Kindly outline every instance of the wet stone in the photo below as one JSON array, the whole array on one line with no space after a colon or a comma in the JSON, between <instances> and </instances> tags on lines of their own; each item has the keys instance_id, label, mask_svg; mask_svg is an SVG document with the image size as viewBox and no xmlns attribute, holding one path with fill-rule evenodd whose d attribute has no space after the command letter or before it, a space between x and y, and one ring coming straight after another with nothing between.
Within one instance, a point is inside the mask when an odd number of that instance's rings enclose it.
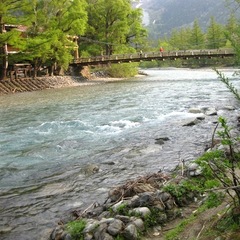
<instances>
[{"instance_id":1,"label":"wet stone","mask_svg":"<svg viewBox=\"0 0 240 240\"><path fill-rule=\"evenodd\" d=\"M157 191L154 195L154 196L156 199L160 199L160 201L165 202L171 198L171 195L169 193L165 192Z\"/></svg>"},{"instance_id":2,"label":"wet stone","mask_svg":"<svg viewBox=\"0 0 240 240\"><path fill-rule=\"evenodd\" d=\"M122 221L117 219L114 219L114 221L110 223L107 229L108 233L113 236L114 236L118 235L121 231L123 229L124 225Z\"/></svg>"},{"instance_id":3,"label":"wet stone","mask_svg":"<svg viewBox=\"0 0 240 240\"><path fill-rule=\"evenodd\" d=\"M217 110L214 108L208 108L205 113L207 116L212 116L217 115Z\"/></svg>"},{"instance_id":4,"label":"wet stone","mask_svg":"<svg viewBox=\"0 0 240 240\"><path fill-rule=\"evenodd\" d=\"M144 192L146 193L142 193L138 195L135 195L130 201L129 206L133 208L149 205L153 202L153 193Z\"/></svg>"},{"instance_id":5,"label":"wet stone","mask_svg":"<svg viewBox=\"0 0 240 240\"><path fill-rule=\"evenodd\" d=\"M124 229L123 233L124 239L129 240L136 240L138 238L138 234L136 226L134 224L130 224Z\"/></svg>"},{"instance_id":6,"label":"wet stone","mask_svg":"<svg viewBox=\"0 0 240 240\"><path fill-rule=\"evenodd\" d=\"M185 120L182 125L183 126L193 126L197 124L198 123L198 119L196 118L193 119Z\"/></svg>"},{"instance_id":7,"label":"wet stone","mask_svg":"<svg viewBox=\"0 0 240 240\"><path fill-rule=\"evenodd\" d=\"M52 232L50 236L50 239L53 240L57 239L61 239L62 235L64 232L63 226L57 226Z\"/></svg>"},{"instance_id":8,"label":"wet stone","mask_svg":"<svg viewBox=\"0 0 240 240\"><path fill-rule=\"evenodd\" d=\"M93 232L94 228L95 230L96 228L99 224L99 221L90 219L88 221L87 219L87 224L83 232L86 233L88 233Z\"/></svg>"},{"instance_id":9,"label":"wet stone","mask_svg":"<svg viewBox=\"0 0 240 240\"><path fill-rule=\"evenodd\" d=\"M104 224L100 224L95 230L93 234L94 234L94 238L97 239L104 239L106 232L106 230L108 226L106 223L102 223Z\"/></svg>"},{"instance_id":10,"label":"wet stone","mask_svg":"<svg viewBox=\"0 0 240 240\"><path fill-rule=\"evenodd\" d=\"M171 140L167 137L159 137L161 138L156 138L155 140L155 144L163 145L165 142Z\"/></svg>"},{"instance_id":11,"label":"wet stone","mask_svg":"<svg viewBox=\"0 0 240 240\"><path fill-rule=\"evenodd\" d=\"M145 207L137 207L139 208L135 208L129 212L131 212L136 214L140 214L142 217L145 217L149 215L150 213L151 215L151 212L149 208Z\"/></svg>"},{"instance_id":12,"label":"wet stone","mask_svg":"<svg viewBox=\"0 0 240 240\"><path fill-rule=\"evenodd\" d=\"M187 111L190 113L197 114L198 113L202 113L202 110L198 108L191 108Z\"/></svg>"},{"instance_id":13,"label":"wet stone","mask_svg":"<svg viewBox=\"0 0 240 240\"><path fill-rule=\"evenodd\" d=\"M132 223L136 226L138 230L143 231L144 231L145 228L143 220L141 218L137 218L133 217L131 219Z\"/></svg>"},{"instance_id":14,"label":"wet stone","mask_svg":"<svg viewBox=\"0 0 240 240\"><path fill-rule=\"evenodd\" d=\"M126 226L130 221L130 217L123 215L116 215L115 218L121 220Z\"/></svg>"}]
</instances>

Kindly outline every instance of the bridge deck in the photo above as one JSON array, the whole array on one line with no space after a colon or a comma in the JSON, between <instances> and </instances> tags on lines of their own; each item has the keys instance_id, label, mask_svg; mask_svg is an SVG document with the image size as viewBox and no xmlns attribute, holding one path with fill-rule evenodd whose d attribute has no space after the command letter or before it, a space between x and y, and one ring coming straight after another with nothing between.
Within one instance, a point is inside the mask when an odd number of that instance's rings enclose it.
<instances>
[{"instance_id":1,"label":"bridge deck","mask_svg":"<svg viewBox=\"0 0 240 240\"><path fill-rule=\"evenodd\" d=\"M205 50L184 50L176 51L154 52L148 52L140 54L141 53L131 53L125 54L111 55L107 56L107 55L84 58L75 59L73 63L73 64L85 66L83 65L93 65L113 63L136 62L156 60L161 60L163 61L168 59L171 60L175 60L178 58L185 59L194 58L201 59L199 58L204 58L221 57L221 58L234 56L235 54L233 49L228 49L218 50L214 49L214 50L207 49Z\"/></svg>"}]
</instances>

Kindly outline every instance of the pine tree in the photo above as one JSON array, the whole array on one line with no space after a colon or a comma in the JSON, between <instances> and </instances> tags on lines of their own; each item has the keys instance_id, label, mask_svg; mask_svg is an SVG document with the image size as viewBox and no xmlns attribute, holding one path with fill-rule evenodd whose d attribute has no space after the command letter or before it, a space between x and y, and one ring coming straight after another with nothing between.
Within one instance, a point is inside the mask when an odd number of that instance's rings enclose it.
<instances>
[{"instance_id":1,"label":"pine tree","mask_svg":"<svg viewBox=\"0 0 240 240\"><path fill-rule=\"evenodd\" d=\"M200 49L204 48L204 43L205 39L204 34L201 29L199 25L197 18L194 22L193 27L191 31L190 41L191 47L196 49Z\"/></svg>"},{"instance_id":2,"label":"pine tree","mask_svg":"<svg viewBox=\"0 0 240 240\"><path fill-rule=\"evenodd\" d=\"M226 39L223 32L223 26L219 24L216 22L214 17L211 17L209 26L207 30L207 44L208 48L213 49L217 49L221 47L226 45Z\"/></svg>"}]
</instances>

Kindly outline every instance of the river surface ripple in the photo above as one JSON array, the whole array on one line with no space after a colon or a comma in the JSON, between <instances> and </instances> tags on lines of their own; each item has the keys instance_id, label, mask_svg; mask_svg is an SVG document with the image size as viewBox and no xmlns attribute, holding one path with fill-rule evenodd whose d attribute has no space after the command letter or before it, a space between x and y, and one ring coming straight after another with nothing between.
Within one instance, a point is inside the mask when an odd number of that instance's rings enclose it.
<instances>
[{"instance_id":1,"label":"river surface ripple","mask_svg":"<svg viewBox=\"0 0 240 240\"><path fill-rule=\"evenodd\" d=\"M143 174L156 172L161 169L170 170L179 163L179 156L186 161L190 161L202 154L206 143L210 141L217 117L208 117L195 126L189 127L183 127L183 121L194 116L188 113L189 108L212 107L218 109L218 113L232 120L238 111L223 110L225 106L234 106L238 110L238 104L225 85L218 80L215 72L209 69L196 70L182 69L166 69L164 70L147 70L148 76L104 84L60 89L56 89L10 95L0 97L0 239L17 240L47 239L49 232L59 220L69 215L72 210L82 208L96 201L102 203L107 197L107 191L112 187ZM90 163L100 166L100 171L93 175L86 175L83 169ZM237 79L232 75L233 70L226 69L222 71L239 87ZM155 144L155 138L167 137L171 139L162 145Z\"/></svg>"}]
</instances>

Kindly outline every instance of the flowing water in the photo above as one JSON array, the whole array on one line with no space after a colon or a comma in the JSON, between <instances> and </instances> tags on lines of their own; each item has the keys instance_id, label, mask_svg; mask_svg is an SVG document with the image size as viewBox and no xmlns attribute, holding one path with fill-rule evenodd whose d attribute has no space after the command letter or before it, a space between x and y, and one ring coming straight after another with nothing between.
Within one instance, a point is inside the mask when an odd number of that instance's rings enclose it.
<instances>
[{"instance_id":1,"label":"flowing water","mask_svg":"<svg viewBox=\"0 0 240 240\"><path fill-rule=\"evenodd\" d=\"M163 70L147 70L148 76L110 83L69 88L48 90L10 95L0 96L0 239L16 239L20 240L37 239L47 239L49 232L59 220L69 216L72 210L83 208L98 200L99 204L106 199L109 188L141 175L158 171L162 169L170 170L178 164L180 158L189 161L194 159L203 152L206 142L210 142L217 117L208 117L195 126L189 127L183 127L183 120L191 118L193 114L188 113L189 108L213 107L218 109L218 113L233 119L237 112L223 109L227 106L238 106L236 101L225 85L218 80L215 72L209 69L196 70L182 69L167 69ZM89 175L86 169L89 164L95 164L100 168L99 172ZM232 76L233 70L227 69L222 71L232 80L234 84L239 85L237 79ZM167 137L171 139L163 145L156 144L156 138Z\"/></svg>"}]
</instances>

